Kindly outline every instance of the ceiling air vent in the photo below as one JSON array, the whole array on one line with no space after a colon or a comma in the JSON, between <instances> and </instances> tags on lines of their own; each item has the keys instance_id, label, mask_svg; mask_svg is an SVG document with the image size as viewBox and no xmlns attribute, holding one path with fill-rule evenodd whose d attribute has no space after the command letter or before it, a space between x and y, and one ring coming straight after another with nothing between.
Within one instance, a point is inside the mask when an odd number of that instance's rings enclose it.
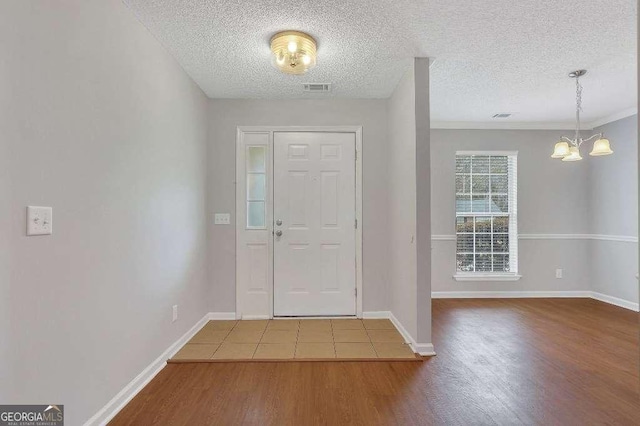
<instances>
[{"instance_id":1,"label":"ceiling air vent","mask_svg":"<svg viewBox=\"0 0 640 426\"><path fill-rule=\"evenodd\" d=\"M492 119L493 118L507 118L511 116L513 114L507 113L500 113L493 115Z\"/></svg>"},{"instance_id":2,"label":"ceiling air vent","mask_svg":"<svg viewBox=\"0 0 640 426\"><path fill-rule=\"evenodd\" d=\"M322 93L330 92L331 88L331 84L327 83L306 83L302 85L305 92Z\"/></svg>"}]
</instances>

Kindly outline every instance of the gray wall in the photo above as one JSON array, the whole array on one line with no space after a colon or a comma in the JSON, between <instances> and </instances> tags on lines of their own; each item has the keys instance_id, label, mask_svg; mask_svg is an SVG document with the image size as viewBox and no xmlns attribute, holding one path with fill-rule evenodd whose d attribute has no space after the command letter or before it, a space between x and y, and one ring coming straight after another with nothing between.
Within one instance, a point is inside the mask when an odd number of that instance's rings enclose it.
<instances>
[{"instance_id":1,"label":"gray wall","mask_svg":"<svg viewBox=\"0 0 640 426\"><path fill-rule=\"evenodd\" d=\"M432 203L432 234L453 236L455 231L455 153L459 150L503 150L518 151L518 230L520 234L586 234L588 230L588 165L591 160L569 163L549 158L554 142L563 134L571 134L571 131L512 130L431 130ZM519 241L519 271L522 277L518 282L456 282L452 277L455 272L455 240L432 241L432 288L433 292L460 291L556 291L590 290L587 266L589 240L568 240L536 239ZM563 268L564 279L555 279L555 268Z\"/></svg>"},{"instance_id":2,"label":"gray wall","mask_svg":"<svg viewBox=\"0 0 640 426\"><path fill-rule=\"evenodd\" d=\"M2 403L31 403L53 401L65 404L68 425L77 425L87 420L207 312L205 200L206 196L207 100L201 91L120 1L61 0L56 2L5 0L0 3L0 36L2 141L9 149L2 152L0 228L3 260L9 245L12 258L8 275L5 261L0 264L4 305L1 310L11 328L11 335L0 339L12 378L0 381ZM25 237L25 209L27 205L53 206L54 232L51 236ZM180 305L180 319L171 323L171 306ZM10 296L5 300L7 274L10 281ZM7 196L7 181L13 187Z\"/></svg>"},{"instance_id":3,"label":"gray wall","mask_svg":"<svg viewBox=\"0 0 640 426\"><path fill-rule=\"evenodd\" d=\"M211 281L210 309L216 312L235 312L235 225L233 221L235 214L235 150L237 126L285 126L312 126L361 125L363 129L363 264L364 271L363 306L364 311L388 310L387 249L387 123L386 100L209 100L209 166L210 202L208 206L209 220L215 212L231 212L232 225L210 227L209 234L210 249L209 258Z\"/></svg>"},{"instance_id":4,"label":"gray wall","mask_svg":"<svg viewBox=\"0 0 640 426\"><path fill-rule=\"evenodd\" d=\"M389 237L388 241L389 257L388 261L389 267L390 309L407 331L417 340L417 303L416 299L417 285L416 217L416 160L415 71L413 65L403 76L388 102L389 135L388 140L388 179Z\"/></svg>"},{"instance_id":5,"label":"gray wall","mask_svg":"<svg viewBox=\"0 0 640 426\"><path fill-rule=\"evenodd\" d=\"M609 156L589 157L589 233L609 235L638 236L638 214L636 206L638 198L637 187L638 165L636 159L638 148L637 116L635 115L605 125L593 130L602 133L610 140L614 154Z\"/></svg>"},{"instance_id":6,"label":"gray wall","mask_svg":"<svg viewBox=\"0 0 640 426\"><path fill-rule=\"evenodd\" d=\"M431 223L431 182L430 155L431 150L430 139L430 58L416 58L414 67L415 85L416 155L416 229L417 273L417 289L416 293L418 330L416 340L420 343L431 343Z\"/></svg>"},{"instance_id":7,"label":"gray wall","mask_svg":"<svg viewBox=\"0 0 640 426\"><path fill-rule=\"evenodd\" d=\"M11 183L10 178L9 140L2 135L8 135L10 103L0 101L0 401L8 401L8 392L13 386L11 373L13 360L10 358L11 354L8 342L10 342L10 303L9 299L10 293L10 241L8 237L11 229L10 212ZM8 99L10 81L7 77L9 65L4 55L0 55L0 99ZM0 51L4 52L4 41L0 39Z\"/></svg>"},{"instance_id":8,"label":"gray wall","mask_svg":"<svg viewBox=\"0 0 640 426\"><path fill-rule=\"evenodd\" d=\"M614 154L609 156L589 158L589 233L606 236L617 236L638 237L638 165L637 161L638 149L637 115L630 117L607 124L594 130L604 133L611 143ZM590 250L591 283L593 291L629 301L638 303L638 283L636 276L638 269L638 243L601 240L592 240Z\"/></svg>"}]
</instances>

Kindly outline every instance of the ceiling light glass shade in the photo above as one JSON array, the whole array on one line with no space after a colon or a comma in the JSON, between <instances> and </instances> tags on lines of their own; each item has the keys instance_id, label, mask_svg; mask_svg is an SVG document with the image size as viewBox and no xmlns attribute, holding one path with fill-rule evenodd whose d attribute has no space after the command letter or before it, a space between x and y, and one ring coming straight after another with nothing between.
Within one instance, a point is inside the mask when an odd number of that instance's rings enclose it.
<instances>
[{"instance_id":1,"label":"ceiling light glass shade","mask_svg":"<svg viewBox=\"0 0 640 426\"><path fill-rule=\"evenodd\" d=\"M570 151L568 143L563 141L561 141L557 143L556 142L553 153L550 158L563 158L569 155Z\"/></svg>"},{"instance_id":2,"label":"ceiling light glass shade","mask_svg":"<svg viewBox=\"0 0 640 426\"><path fill-rule=\"evenodd\" d=\"M600 138L594 142L593 148L589 155L594 156L598 156L609 155L613 153L610 147L610 143L608 139L604 138Z\"/></svg>"},{"instance_id":3,"label":"ceiling light glass shade","mask_svg":"<svg viewBox=\"0 0 640 426\"><path fill-rule=\"evenodd\" d=\"M317 47L315 40L308 34L296 31L286 31L275 34L272 38L270 43L274 66L283 72L290 74L303 74L316 65Z\"/></svg>"},{"instance_id":4,"label":"ceiling light glass shade","mask_svg":"<svg viewBox=\"0 0 640 426\"><path fill-rule=\"evenodd\" d=\"M563 160L561 161L577 161L582 160L578 147L572 146L569 148L570 154L561 159Z\"/></svg>"}]
</instances>

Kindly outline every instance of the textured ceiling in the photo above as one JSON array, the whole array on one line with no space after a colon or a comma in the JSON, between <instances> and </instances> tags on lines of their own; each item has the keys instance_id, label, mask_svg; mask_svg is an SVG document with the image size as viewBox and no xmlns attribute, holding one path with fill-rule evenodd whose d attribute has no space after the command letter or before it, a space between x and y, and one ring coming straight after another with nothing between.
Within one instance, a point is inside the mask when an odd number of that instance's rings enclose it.
<instances>
[{"instance_id":1,"label":"textured ceiling","mask_svg":"<svg viewBox=\"0 0 640 426\"><path fill-rule=\"evenodd\" d=\"M210 98L384 98L389 97L414 56L428 56L436 60L431 68L432 121L487 122L497 112L509 112L515 114L507 122L570 122L573 118L575 87L565 74L574 69L586 68L590 71L584 78L584 120L592 121L635 107L637 102L636 57L636 0L394 0L252 0L124 0L139 19L172 54ZM281 73L270 65L269 39L276 32L289 29L309 32L318 42L318 66L305 75L292 77ZM302 82L332 82L332 92L328 94L304 94Z\"/></svg>"}]
</instances>

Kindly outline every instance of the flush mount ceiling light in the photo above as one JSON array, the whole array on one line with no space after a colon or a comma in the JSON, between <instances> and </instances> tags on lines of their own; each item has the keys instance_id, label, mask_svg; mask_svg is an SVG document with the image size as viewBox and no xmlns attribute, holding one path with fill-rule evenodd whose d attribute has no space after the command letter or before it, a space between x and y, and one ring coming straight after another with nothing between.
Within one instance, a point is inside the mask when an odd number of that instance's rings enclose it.
<instances>
[{"instance_id":1,"label":"flush mount ceiling light","mask_svg":"<svg viewBox=\"0 0 640 426\"><path fill-rule=\"evenodd\" d=\"M611 149L609 140L605 138L602 133L597 133L586 139L581 138L580 130L580 113L582 110L582 87L579 81L580 77L586 74L587 70L577 70L569 74L569 77L574 78L576 82L576 131L573 139L563 136L555 145L551 158L558 158L564 161L578 161L583 159L580 153L580 147L583 143L596 139L594 143L592 151L590 153L591 156L598 156L609 155L613 153Z\"/></svg>"},{"instance_id":2,"label":"flush mount ceiling light","mask_svg":"<svg viewBox=\"0 0 640 426\"><path fill-rule=\"evenodd\" d=\"M316 42L312 37L305 33L297 31L284 31L276 34L272 37L270 43L273 59L274 66L283 72L290 74L302 74L312 68L316 65Z\"/></svg>"}]
</instances>

